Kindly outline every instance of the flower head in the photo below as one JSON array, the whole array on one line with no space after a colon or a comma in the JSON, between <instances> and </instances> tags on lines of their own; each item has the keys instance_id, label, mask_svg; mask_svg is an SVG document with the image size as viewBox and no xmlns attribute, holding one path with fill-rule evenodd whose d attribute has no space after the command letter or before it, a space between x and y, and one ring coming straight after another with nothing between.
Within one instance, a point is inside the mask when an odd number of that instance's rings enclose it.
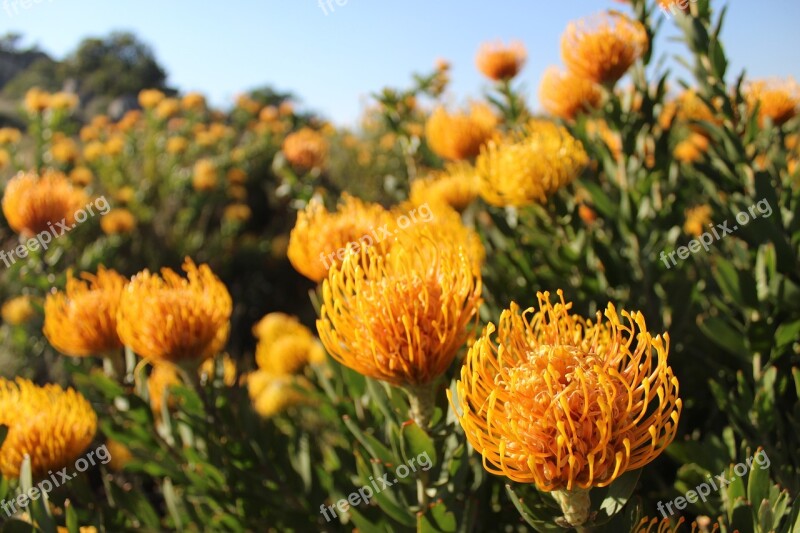
<instances>
[{"instance_id":1,"label":"flower head","mask_svg":"<svg viewBox=\"0 0 800 533\"><path fill-rule=\"evenodd\" d=\"M24 295L12 298L3 303L0 313L4 322L13 325L20 325L26 323L35 315L35 311L32 305L30 296Z\"/></svg>"},{"instance_id":2,"label":"flower head","mask_svg":"<svg viewBox=\"0 0 800 533\"><path fill-rule=\"evenodd\" d=\"M51 95L47 92L34 86L26 92L24 99L24 106L27 112L31 115L39 114L46 110L49 106Z\"/></svg>"},{"instance_id":3,"label":"flower head","mask_svg":"<svg viewBox=\"0 0 800 533\"><path fill-rule=\"evenodd\" d=\"M151 410L157 417L161 416L165 400L167 400L167 407L174 407L175 403L174 399L168 397L169 388L176 385L180 385L181 379L177 369L173 364L165 362L161 362L153 365L147 380L147 386Z\"/></svg>"},{"instance_id":4,"label":"flower head","mask_svg":"<svg viewBox=\"0 0 800 533\"><path fill-rule=\"evenodd\" d=\"M516 303L502 313L494 340L495 327L490 323L470 349L456 387L457 403L462 412L457 415L470 443L483 457L484 468L491 473L505 476L517 482L534 483L542 491L587 489L607 486L626 471L640 468L658 456L674 438L682 405L678 395L678 382L667 362L669 335L651 337L641 313L621 311L622 321L613 305L609 304L603 316L598 312L596 322L571 314L572 303L566 303L560 290L560 302L552 306L549 293L538 293L539 309L530 308L521 313Z\"/></svg>"},{"instance_id":5,"label":"flower head","mask_svg":"<svg viewBox=\"0 0 800 533\"><path fill-rule=\"evenodd\" d=\"M164 93L159 90L155 89L145 89L139 92L138 99L139 103L142 108L149 109L156 107L165 97Z\"/></svg>"},{"instance_id":6,"label":"flower head","mask_svg":"<svg viewBox=\"0 0 800 533\"><path fill-rule=\"evenodd\" d=\"M58 350L67 355L76 356L104 355L123 346L117 333L117 313L122 293L127 283L127 279L113 270L107 270L101 266L96 275L82 273L80 279L75 279L70 271L67 277L66 290L49 294L45 302L45 317L43 331L49 342Z\"/></svg>"},{"instance_id":7,"label":"flower head","mask_svg":"<svg viewBox=\"0 0 800 533\"><path fill-rule=\"evenodd\" d=\"M386 225L392 222L386 210L378 204L367 204L354 197L345 194L336 212L330 214L321 203L315 201L309 202L304 211L298 212L296 224L291 233L287 254L292 266L300 273L313 281L318 282L325 278L331 265L339 263L343 258L345 249L359 245L370 245L383 236L378 234L381 229L386 230Z\"/></svg>"},{"instance_id":8,"label":"flower head","mask_svg":"<svg viewBox=\"0 0 800 533\"><path fill-rule=\"evenodd\" d=\"M187 258L182 266L188 277L183 278L170 268L161 269L161 277L146 270L136 275L122 294L117 319L120 339L142 357L158 361L179 362L187 360L203 360L216 354L227 341L232 304L228 290L207 265L196 266L194 262Z\"/></svg>"},{"instance_id":9,"label":"flower head","mask_svg":"<svg viewBox=\"0 0 800 533\"><path fill-rule=\"evenodd\" d=\"M327 159L328 149L328 141L318 132L306 127L296 132L289 134L284 140L282 148L284 154L288 162L299 169L308 170L319 167L323 167Z\"/></svg>"},{"instance_id":10,"label":"flower head","mask_svg":"<svg viewBox=\"0 0 800 533\"><path fill-rule=\"evenodd\" d=\"M398 385L423 385L431 383L449 367L459 349L467 340L469 325L476 317L480 302L481 278L463 246L451 240L439 241L431 236L427 227L421 226L412 231L401 232L392 243L388 253L383 245L362 249L360 253L348 253L341 265L332 267L323 285L323 301L317 326L321 341L334 359L363 375Z\"/></svg>"},{"instance_id":11,"label":"flower head","mask_svg":"<svg viewBox=\"0 0 800 533\"><path fill-rule=\"evenodd\" d=\"M136 226L136 217L127 209L121 208L111 210L101 218L100 223L102 231L107 235L124 234L130 233Z\"/></svg>"},{"instance_id":12,"label":"flower head","mask_svg":"<svg viewBox=\"0 0 800 533\"><path fill-rule=\"evenodd\" d=\"M476 163L479 179L481 196L493 206L521 206L536 202L544 202L549 195L574 180L583 170L588 163L588 157L580 142L569 134L566 129L548 121L531 121L523 132L513 134L500 141L490 141L482 151Z\"/></svg>"},{"instance_id":13,"label":"flower head","mask_svg":"<svg viewBox=\"0 0 800 533\"><path fill-rule=\"evenodd\" d=\"M745 92L745 97L749 106L754 109L756 104L760 104L759 111L759 118L761 125L768 118L775 124L779 126L797 116L800 103L800 85L791 77L786 80L761 80L750 83Z\"/></svg>"},{"instance_id":14,"label":"flower head","mask_svg":"<svg viewBox=\"0 0 800 533\"><path fill-rule=\"evenodd\" d=\"M273 417L289 407L308 402L309 398L300 390L311 386L307 381L297 376L275 375L263 370L257 370L248 375L247 379L248 393L253 403L254 408L258 414L265 418Z\"/></svg>"},{"instance_id":15,"label":"flower head","mask_svg":"<svg viewBox=\"0 0 800 533\"><path fill-rule=\"evenodd\" d=\"M194 92L190 92L183 96L181 100L181 105L183 109L188 110L199 110L205 108L206 104L205 97L200 93Z\"/></svg>"},{"instance_id":16,"label":"flower head","mask_svg":"<svg viewBox=\"0 0 800 533\"><path fill-rule=\"evenodd\" d=\"M469 159L476 156L480 151L482 145L495 135L497 123L497 119L485 105L474 104L469 113L461 112L450 114L442 107L438 107L428 119L425 128L425 133L428 144L433 151L442 158L453 160Z\"/></svg>"},{"instance_id":17,"label":"flower head","mask_svg":"<svg viewBox=\"0 0 800 533\"><path fill-rule=\"evenodd\" d=\"M700 160L703 155L707 150L709 145L709 139L704 135L693 131L688 137L676 145L673 151L674 158L685 163L692 163Z\"/></svg>"},{"instance_id":18,"label":"flower head","mask_svg":"<svg viewBox=\"0 0 800 533\"><path fill-rule=\"evenodd\" d=\"M20 140L22 136L20 130L15 128L9 127L0 127L0 146L10 144L17 144Z\"/></svg>"},{"instance_id":19,"label":"flower head","mask_svg":"<svg viewBox=\"0 0 800 533\"><path fill-rule=\"evenodd\" d=\"M580 113L587 112L597 107L602 99L602 93L598 86L592 81L575 75L570 72L563 72L555 67L550 67L543 76L540 87L540 100L544 109L553 115L565 119L572 120Z\"/></svg>"},{"instance_id":20,"label":"flower head","mask_svg":"<svg viewBox=\"0 0 800 533\"><path fill-rule=\"evenodd\" d=\"M81 394L70 388L66 390L52 383L41 387L21 377L12 382L0 377L0 425L8 426L8 433L0 449L0 472L7 478L18 478L25 454L29 456L34 477L44 476L50 470L57 470L74 462L92 441L97 427L97 417L91 406Z\"/></svg>"},{"instance_id":21,"label":"flower head","mask_svg":"<svg viewBox=\"0 0 800 533\"><path fill-rule=\"evenodd\" d=\"M686 219L683 228L686 233L693 236L698 237L704 232L706 228L711 222L712 209L708 204L704 204L686 210L685 217Z\"/></svg>"},{"instance_id":22,"label":"flower head","mask_svg":"<svg viewBox=\"0 0 800 533\"><path fill-rule=\"evenodd\" d=\"M84 192L73 187L68 178L61 173L50 171L40 177L34 173L20 173L9 181L6 187L2 202L2 208L11 228L25 236L29 237L48 230L52 225L63 221L68 227L75 222L74 213L86 204L87 198Z\"/></svg>"},{"instance_id":23,"label":"flower head","mask_svg":"<svg viewBox=\"0 0 800 533\"><path fill-rule=\"evenodd\" d=\"M217 168L213 161L209 159L199 159L194 166L192 180L193 188L197 191L206 191L213 190L217 184Z\"/></svg>"},{"instance_id":24,"label":"flower head","mask_svg":"<svg viewBox=\"0 0 800 533\"><path fill-rule=\"evenodd\" d=\"M272 313L265 316L253 329L259 338L255 356L258 367L274 375L290 375L296 373L308 364L324 361L325 357L324 350L312 333L295 318L281 313Z\"/></svg>"},{"instance_id":25,"label":"flower head","mask_svg":"<svg viewBox=\"0 0 800 533\"><path fill-rule=\"evenodd\" d=\"M428 202L444 204L458 211L462 211L478 197L478 183L476 169L467 162L456 162L447 165L444 171L434 173L427 177L415 180L411 184L410 199L413 204L421 206Z\"/></svg>"},{"instance_id":26,"label":"flower head","mask_svg":"<svg viewBox=\"0 0 800 533\"><path fill-rule=\"evenodd\" d=\"M618 12L610 11L591 18L570 23L562 37L561 48L562 57L569 71L582 78L601 84L613 84L623 76L633 63L644 55L649 47L648 35L642 24Z\"/></svg>"},{"instance_id":27,"label":"flower head","mask_svg":"<svg viewBox=\"0 0 800 533\"><path fill-rule=\"evenodd\" d=\"M479 50L476 59L476 63L479 70L488 78L495 81L507 80L515 77L522 68L527 58L527 53L524 45L520 42L513 42L506 46L499 42L497 43L484 43Z\"/></svg>"}]
</instances>

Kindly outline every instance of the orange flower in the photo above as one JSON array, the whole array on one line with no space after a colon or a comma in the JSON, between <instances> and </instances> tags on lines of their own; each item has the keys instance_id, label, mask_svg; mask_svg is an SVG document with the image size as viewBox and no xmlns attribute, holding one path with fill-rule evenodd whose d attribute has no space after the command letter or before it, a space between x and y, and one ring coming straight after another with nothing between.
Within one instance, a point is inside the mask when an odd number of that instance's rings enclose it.
<instances>
[{"instance_id":1,"label":"orange flower","mask_svg":"<svg viewBox=\"0 0 800 533\"><path fill-rule=\"evenodd\" d=\"M296 132L289 134L284 140L282 148L284 155L289 163L298 168L304 170L310 170L314 168L323 167L327 159L328 147L328 142L321 134L309 128L304 128Z\"/></svg>"},{"instance_id":2,"label":"orange flower","mask_svg":"<svg viewBox=\"0 0 800 533\"><path fill-rule=\"evenodd\" d=\"M155 89L145 89L140 92L138 96L138 101L142 108L148 109L155 108L165 97L164 93L159 90Z\"/></svg>"},{"instance_id":3,"label":"orange flower","mask_svg":"<svg viewBox=\"0 0 800 533\"><path fill-rule=\"evenodd\" d=\"M117 332L117 313L122 293L127 283L127 279L113 270L107 270L100 266L97 275L82 273L79 280L68 273L66 288L63 292L55 292L48 295L44 305L45 317L43 331L49 342L58 350L67 355L77 356L104 355L123 347Z\"/></svg>"},{"instance_id":4,"label":"orange flower","mask_svg":"<svg viewBox=\"0 0 800 533\"><path fill-rule=\"evenodd\" d=\"M349 252L341 265L333 266L323 284L323 301L317 326L321 341L332 357L342 364L366 376L385 381L395 385L420 386L432 383L450 366L458 350L467 340L469 325L476 318L481 299L481 276L470 261L463 246L452 240L441 241L432 237L424 226L418 231L401 232L391 246L391 254L384 255L385 247L380 245L361 250L360 254Z\"/></svg>"},{"instance_id":5,"label":"orange flower","mask_svg":"<svg viewBox=\"0 0 800 533\"><path fill-rule=\"evenodd\" d=\"M70 179L74 185L83 187L88 186L92 182L94 177L92 171L88 167L82 166L77 166L71 171L69 175Z\"/></svg>"},{"instance_id":6,"label":"orange flower","mask_svg":"<svg viewBox=\"0 0 800 533\"><path fill-rule=\"evenodd\" d=\"M575 75L569 72L561 72L557 67L550 67L543 76L540 88L540 100L544 109L555 116L570 120L574 119L577 114L588 112L598 107L602 99L602 93L598 86L593 82Z\"/></svg>"},{"instance_id":7,"label":"orange flower","mask_svg":"<svg viewBox=\"0 0 800 533\"><path fill-rule=\"evenodd\" d=\"M391 220L386 210L378 204L367 204L354 197L345 194L342 198L342 202L335 213L329 213L320 202L314 201L309 202L304 211L298 212L296 223L290 234L290 239L287 255L293 267L300 273L313 281L318 282L325 278L331 265L340 263L348 246L369 246L384 238Z\"/></svg>"},{"instance_id":8,"label":"orange flower","mask_svg":"<svg viewBox=\"0 0 800 533\"><path fill-rule=\"evenodd\" d=\"M199 159L194 166L192 180L192 184L194 189L199 192L203 192L213 190L217 184L217 168L214 162L209 159Z\"/></svg>"},{"instance_id":9,"label":"orange flower","mask_svg":"<svg viewBox=\"0 0 800 533\"><path fill-rule=\"evenodd\" d=\"M272 313L264 317L254 328L254 331L265 334L259 338L255 356L259 368L274 375L288 375L297 373L310 363L319 363L325 361L325 353L320 344L313 334L295 318L279 313Z\"/></svg>"},{"instance_id":10,"label":"orange flower","mask_svg":"<svg viewBox=\"0 0 800 533\"><path fill-rule=\"evenodd\" d=\"M476 59L476 63L479 70L488 78L495 81L507 80L516 76L523 66L527 58L527 53L524 46L521 42L513 42L506 46L499 42L497 43L484 43L479 50Z\"/></svg>"},{"instance_id":11,"label":"orange flower","mask_svg":"<svg viewBox=\"0 0 800 533\"><path fill-rule=\"evenodd\" d=\"M77 107L79 100L77 95L65 92L58 92L50 95L48 108L55 110L71 110Z\"/></svg>"},{"instance_id":12,"label":"orange flower","mask_svg":"<svg viewBox=\"0 0 800 533\"><path fill-rule=\"evenodd\" d=\"M107 235L124 234L130 233L136 226L136 217L127 209L121 208L111 210L101 218L100 223L102 231Z\"/></svg>"},{"instance_id":13,"label":"orange flower","mask_svg":"<svg viewBox=\"0 0 800 533\"><path fill-rule=\"evenodd\" d=\"M153 365L147 380L147 387L151 409L155 416L160 418L165 405L164 403L168 396L170 387L181 384L181 379L177 369L173 364L165 362L160 362ZM175 403L174 398L170 398L167 402L167 407L174 407Z\"/></svg>"},{"instance_id":14,"label":"orange flower","mask_svg":"<svg viewBox=\"0 0 800 533\"><path fill-rule=\"evenodd\" d=\"M633 63L643 56L648 49L649 43L646 31L642 24L618 12L610 11L588 19L584 19L569 24L562 38L561 47L562 57L569 71L582 78L601 84L613 84L623 76Z\"/></svg>"},{"instance_id":15,"label":"orange flower","mask_svg":"<svg viewBox=\"0 0 800 533\"><path fill-rule=\"evenodd\" d=\"M478 184L477 173L474 167L466 162L457 162L447 165L443 172L435 172L425 178L414 180L411 184L410 199L413 204L420 206L428 202L435 203L442 203L458 211L462 211L478 197Z\"/></svg>"},{"instance_id":16,"label":"orange flower","mask_svg":"<svg viewBox=\"0 0 800 533\"><path fill-rule=\"evenodd\" d=\"M497 120L487 106L480 104L474 104L471 109L470 113L460 112L451 115L442 107L438 107L428 119L425 128L425 133L429 147L438 155L446 159L457 160L469 159L478 155L482 145L495 135Z\"/></svg>"},{"instance_id":17,"label":"orange flower","mask_svg":"<svg viewBox=\"0 0 800 533\"><path fill-rule=\"evenodd\" d=\"M49 107L50 97L49 93L38 88L34 87L27 91L24 100L24 106L27 112L32 115L40 114Z\"/></svg>"},{"instance_id":18,"label":"orange flower","mask_svg":"<svg viewBox=\"0 0 800 533\"><path fill-rule=\"evenodd\" d=\"M232 311L232 300L226 287L213 273L207 265L196 266L192 260L187 257L182 268L187 274L186 280L169 268L161 269L161 276L155 275L146 270L136 275L122 294L117 319L120 339L142 357L157 361L179 362L190 360L203 360L216 354L224 345L228 337L230 316Z\"/></svg>"},{"instance_id":19,"label":"orange flower","mask_svg":"<svg viewBox=\"0 0 800 533\"><path fill-rule=\"evenodd\" d=\"M759 104L759 119L762 126L767 118L779 126L785 123L796 116L800 102L800 87L794 79L790 77L786 80L761 80L750 83L745 92L745 99L752 110Z\"/></svg>"},{"instance_id":20,"label":"orange flower","mask_svg":"<svg viewBox=\"0 0 800 533\"><path fill-rule=\"evenodd\" d=\"M27 295L12 298L3 303L0 312L3 321L14 326L20 325L26 323L34 317L36 313L31 303L31 297Z\"/></svg>"},{"instance_id":21,"label":"orange flower","mask_svg":"<svg viewBox=\"0 0 800 533\"><path fill-rule=\"evenodd\" d=\"M197 110L205 108L206 104L205 98L202 94L195 92L190 92L185 95L181 100L181 105L183 109L188 110Z\"/></svg>"},{"instance_id":22,"label":"orange flower","mask_svg":"<svg viewBox=\"0 0 800 533\"><path fill-rule=\"evenodd\" d=\"M87 197L81 190L73 188L70 182L61 172L48 171L40 177L34 173L20 173L9 181L6 187L2 202L2 208L10 227L27 238L48 230L52 225L63 222L68 227L75 223L74 212L86 205Z\"/></svg>"},{"instance_id":23,"label":"orange flower","mask_svg":"<svg viewBox=\"0 0 800 533\"><path fill-rule=\"evenodd\" d=\"M539 309L530 308L521 313L516 303L502 313L494 341L495 326L491 322L470 349L456 386L457 403L461 411L457 416L471 445L482 455L484 468L492 474L503 475L517 482L534 484L542 491L576 491L607 486L626 471L638 469L655 459L674 439L682 404L678 396L678 382L667 363L669 335L651 337L641 313L622 311L623 323L612 303L595 322L569 313L573 304L565 302L559 289L560 304L551 305L549 292L537 293Z\"/></svg>"},{"instance_id":24,"label":"orange flower","mask_svg":"<svg viewBox=\"0 0 800 533\"><path fill-rule=\"evenodd\" d=\"M693 236L698 237L704 232L706 228L711 222L712 209L709 205L704 204L686 210L685 217L685 222L683 228L686 233Z\"/></svg>"},{"instance_id":25,"label":"orange flower","mask_svg":"<svg viewBox=\"0 0 800 533\"><path fill-rule=\"evenodd\" d=\"M566 129L550 122L537 120L529 123L523 132L513 134L498 142L491 140L482 151L476 163L479 179L480 194L489 203L496 206L522 206L537 202L544 202L550 194L571 182L580 174L588 163L588 157L581 143L570 135Z\"/></svg>"},{"instance_id":26,"label":"orange flower","mask_svg":"<svg viewBox=\"0 0 800 533\"><path fill-rule=\"evenodd\" d=\"M707 137L699 133L692 132L688 138L678 143L674 149L673 154L676 159L684 163L692 163L698 161L707 150L709 145L709 141Z\"/></svg>"},{"instance_id":27,"label":"orange flower","mask_svg":"<svg viewBox=\"0 0 800 533\"><path fill-rule=\"evenodd\" d=\"M39 387L27 379L19 378L12 382L0 377L0 425L8 426L8 432L0 450L0 472L7 478L19 478L21 466L25 455L29 456L32 473L35 478L46 477L47 473L69 465L79 457L92 441L97 427L97 417L91 406L81 394L70 388L66 390L52 383Z\"/></svg>"}]
</instances>

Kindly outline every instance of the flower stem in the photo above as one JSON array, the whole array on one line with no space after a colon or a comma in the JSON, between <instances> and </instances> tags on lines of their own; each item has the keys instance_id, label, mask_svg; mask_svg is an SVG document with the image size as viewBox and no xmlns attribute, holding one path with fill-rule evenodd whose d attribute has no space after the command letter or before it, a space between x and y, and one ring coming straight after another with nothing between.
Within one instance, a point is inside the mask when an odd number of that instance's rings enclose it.
<instances>
[{"instance_id":1,"label":"flower stem","mask_svg":"<svg viewBox=\"0 0 800 533\"><path fill-rule=\"evenodd\" d=\"M422 385L410 385L406 387L410 406L409 415L420 428L427 431L435 406L435 385L431 383Z\"/></svg>"},{"instance_id":2,"label":"flower stem","mask_svg":"<svg viewBox=\"0 0 800 533\"><path fill-rule=\"evenodd\" d=\"M590 498L588 490L577 489L572 491L566 490L554 491L552 494L561 507L564 514L564 520L579 532L587 532L591 530L587 527L582 527L589 519L591 504Z\"/></svg>"}]
</instances>

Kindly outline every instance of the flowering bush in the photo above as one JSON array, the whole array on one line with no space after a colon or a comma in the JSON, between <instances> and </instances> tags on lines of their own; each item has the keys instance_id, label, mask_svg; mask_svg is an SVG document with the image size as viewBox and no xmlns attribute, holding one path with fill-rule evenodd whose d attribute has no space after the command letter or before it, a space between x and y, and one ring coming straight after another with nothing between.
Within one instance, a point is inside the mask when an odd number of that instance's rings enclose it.
<instances>
[{"instance_id":1,"label":"flowering bush","mask_svg":"<svg viewBox=\"0 0 800 533\"><path fill-rule=\"evenodd\" d=\"M544 115L531 111L516 87L528 54L521 44L486 43L477 50L476 66L492 85L485 98L461 109L444 104L451 68L443 61L408 87L381 90L357 130L345 130L298 112L288 100L271 106L245 94L228 114L212 110L201 94L169 95L152 88L138 94L139 108L114 121L101 114L83 123L74 115L76 96L32 89L23 100L28 129L0 128L3 254L0 403L0 519L5 531L260 530L459 531L798 531L800 524L800 228L798 88L794 81L736 79L719 38L724 16L704 0L671 11L683 37L690 79L673 78L651 67L663 2L631 0L626 7L570 23L561 41L563 67L550 67L539 90Z\"/></svg>"}]
</instances>

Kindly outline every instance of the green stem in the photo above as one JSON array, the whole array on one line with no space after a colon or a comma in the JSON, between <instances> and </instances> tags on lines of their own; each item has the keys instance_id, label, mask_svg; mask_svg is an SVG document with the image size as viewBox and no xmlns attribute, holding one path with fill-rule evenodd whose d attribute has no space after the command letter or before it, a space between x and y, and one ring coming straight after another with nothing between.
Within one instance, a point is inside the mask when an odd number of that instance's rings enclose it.
<instances>
[{"instance_id":1,"label":"green stem","mask_svg":"<svg viewBox=\"0 0 800 533\"><path fill-rule=\"evenodd\" d=\"M408 414L420 428L427 431L435 406L435 385L433 383L421 385L409 385L405 388L409 398L410 409Z\"/></svg>"},{"instance_id":2,"label":"green stem","mask_svg":"<svg viewBox=\"0 0 800 533\"><path fill-rule=\"evenodd\" d=\"M568 524L576 529L580 533L590 531L590 528L583 526L589 519L591 504L590 498L588 490L577 489L572 491L564 490L554 491L552 494L560 506L564 515L564 519Z\"/></svg>"}]
</instances>

